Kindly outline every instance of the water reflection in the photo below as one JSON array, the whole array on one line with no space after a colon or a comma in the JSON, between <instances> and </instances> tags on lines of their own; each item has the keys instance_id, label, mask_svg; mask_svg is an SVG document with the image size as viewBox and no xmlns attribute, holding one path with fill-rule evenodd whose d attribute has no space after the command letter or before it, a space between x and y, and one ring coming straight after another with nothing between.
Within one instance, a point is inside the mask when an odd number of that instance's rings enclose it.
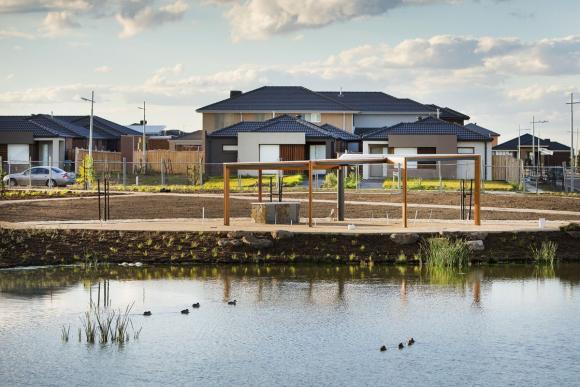
<instances>
[{"instance_id":1,"label":"water reflection","mask_svg":"<svg viewBox=\"0 0 580 387\"><path fill-rule=\"evenodd\" d=\"M525 280L536 279L540 281L557 278L562 282L575 286L580 282L580 265L572 264L561 264L556 266L542 266L526 265L473 267L468 271L464 272L442 269L428 269L419 267L366 265L362 266L315 266L299 265L295 266L275 265L173 266L131 267L118 266L78 267L54 267L18 270L0 270L0 292L7 296L27 298L41 297L65 291L78 284L89 290L91 300L99 305L108 306L111 302L110 281L175 280L208 280L221 282L223 291L222 298L224 302L230 300L236 286L246 283L256 284L256 301L261 302L264 297L264 288L281 291L287 283L302 284L306 289L306 302L315 303L315 287L320 284L335 286L335 302L342 302L345 298L345 288L350 284L372 283L399 287L401 303L406 303L410 292L418 285L433 285L441 291L455 291L465 295L471 293L474 307L482 303L482 284L495 280Z\"/></svg>"}]
</instances>

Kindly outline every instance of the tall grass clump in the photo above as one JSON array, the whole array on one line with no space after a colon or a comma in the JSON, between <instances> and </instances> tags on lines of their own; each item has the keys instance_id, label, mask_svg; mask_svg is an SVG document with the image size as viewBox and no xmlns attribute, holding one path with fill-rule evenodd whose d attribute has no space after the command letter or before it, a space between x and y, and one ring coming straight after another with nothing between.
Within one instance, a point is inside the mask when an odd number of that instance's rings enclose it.
<instances>
[{"instance_id":1,"label":"tall grass clump","mask_svg":"<svg viewBox=\"0 0 580 387\"><path fill-rule=\"evenodd\" d=\"M556 258L556 254L558 246L557 242L549 241L543 241L540 246L536 245L530 246L532 257L536 262L544 264L553 265L554 261Z\"/></svg>"},{"instance_id":2,"label":"tall grass clump","mask_svg":"<svg viewBox=\"0 0 580 387\"><path fill-rule=\"evenodd\" d=\"M138 339L141 332L141 327L137 331L134 327L130 317L133 304L128 305L124 310L110 310L100 308L91 302L90 310L86 312L81 318L82 332L87 343L94 344L97 340L101 344L113 343L121 345L129 341L131 334L134 339ZM79 341L81 341L81 330L79 330Z\"/></svg>"},{"instance_id":3,"label":"tall grass clump","mask_svg":"<svg viewBox=\"0 0 580 387\"><path fill-rule=\"evenodd\" d=\"M426 260L428 268L458 268L460 269L469 266L470 250L464 241L459 239L453 240L446 238L429 238L422 244L421 253L422 258Z\"/></svg>"}]
</instances>

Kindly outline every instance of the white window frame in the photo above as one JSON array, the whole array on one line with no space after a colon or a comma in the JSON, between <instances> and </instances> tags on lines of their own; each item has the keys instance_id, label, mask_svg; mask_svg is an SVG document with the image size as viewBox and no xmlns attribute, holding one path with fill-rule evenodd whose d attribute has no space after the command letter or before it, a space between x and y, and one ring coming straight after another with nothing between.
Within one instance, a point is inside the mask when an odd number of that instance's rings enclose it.
<instances>
[{"instance_id":1,"label":"white window frame","mask_svg":"<svg viewBox=\"0 0 580 387\"><path fill-rule=\"evenodd\" d=\"M222 145L222 151L225 152L237 152L238 150L238 145L229 145L225 144L227 145Z\"/></svg>"},{"instance_id":2,"label":"white window frame","mask_svg":"<svg viewBox=\"0 0 580 387\"><path fill-rule=\"evenodd\" d=\"M305 121L307 121L313 123L320 123L321 121L321 113L317 112L313 112L309 113L305 113L304 116Z\"/></svg>"}]
</instances>

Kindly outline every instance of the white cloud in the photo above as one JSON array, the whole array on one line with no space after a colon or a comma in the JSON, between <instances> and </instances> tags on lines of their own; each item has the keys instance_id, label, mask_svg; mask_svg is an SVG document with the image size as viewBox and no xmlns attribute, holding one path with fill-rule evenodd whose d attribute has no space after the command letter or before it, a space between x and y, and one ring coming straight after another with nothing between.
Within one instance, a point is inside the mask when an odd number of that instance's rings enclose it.
<instances>
[{"instance_id":1,"label":"white cloud","mask_svg":"<svg viewBox=\"0 0 580 387\"><path fill-rule=\"evenodd\" d=\"M232 29L232 40L237 41L247 39L265 39L272 35L290 32L308 28L319 28L333 23L346 21L362 17L369 17L383 14L394 8L413 5L422 5L444 3L453 4L463 2L459 0L328 0L324 1L302 0L214 0L209 3L221 4L229 7L226 14Z\"/></svg>"},{"instance_id":2,"label":"white cloud","mask_svg":"<svg viewBox=\"0 0 580 387\"><path fill-rule=\"evenodd\" d=\"M184 0L176 0L176 1L156 9L149 5L143 6L143 2L138 2L139 8L134 5L138 3L127 3L123 10L115 16L118 22L122 27L122 32L118 35L122 38L128 38L136 35L146 29L158 27L166 23L181 20L189 6Z\"/></svg>"},{"instance_id":3,"label":"white cloud","mask_svg":"<svg viewBox=\"0 0 580 387\"><path fill-rule=\"evenodd\" d=\"M112 68L108 66L105 65L94 68L96 69L93 70L98 73L108 73L112 71Z\"/></svg>"},{"instance_id":4,"label":"white cloud","mask_svg":"<svg viewBox=\"0 0 580 387\"><path fill-rule=\"evenodd\" d=\"M14 78L14 74L11 73L11 74L6 75L5 79L8 80L10 80Z\"/></svg>"},{"instance_id":5,"label":"white cloud","mask_svg":"<svg viewBox=\"0 0 580 387\"><path fill-rule=\"evenodd\" d=\"M75 21L75 17L74 14L68 11L62 11L58 12L49 12L44 19L42 25L41 30L50 36L59 36L67 34L71 29L77 28L81 27L79 23Z\"/></svg>"},{"instance_id":6,"label":"white cloud","mask_svg":"<svg viewBox=\"0 0 580 387\"><path fill-rule=\"evenodd\" d=\"M0 29L0 41L1 39L12 38L29 39L33 39L36 37L32 34L26 33L13 29Z\"/></svg>"}]
</instances>

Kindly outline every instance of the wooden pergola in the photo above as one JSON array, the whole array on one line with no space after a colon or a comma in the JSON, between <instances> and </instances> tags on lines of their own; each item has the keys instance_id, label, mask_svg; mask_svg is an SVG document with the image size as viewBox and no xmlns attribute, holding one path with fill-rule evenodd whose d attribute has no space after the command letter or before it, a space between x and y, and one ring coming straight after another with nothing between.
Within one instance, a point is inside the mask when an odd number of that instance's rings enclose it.
<instances>
[{"instance_id":1,"label":"wooden pergola","mask_svg":"<svg viewBox=\"0 0 580 387\"><path fill-rule=\"evenodd\" d=\"M407 177L408 163L418 161L439 161L443 160L460 161L474 161L474 225L481 225L480 210L481 168L481 156L476 154L438 154L406 155L373 155L351 154L347 153L336 159L265 162L244 162L224 163L224 225L228 226L230 222L230 177L232 171L247 170L258 171L258 201L262 202L263 197L262 182L262 174L264 170L291 171L308 171L308 225L312 228L313 220L312 212L313 208L313 175L315 170L328 170L339 169L337 202L339 220L344 220L344 167L355 166L366 164L391 164L398 165L401 171L402 193L402 222L404 227L408 228L408 216Z\"/></svg>"}]
</instances>

